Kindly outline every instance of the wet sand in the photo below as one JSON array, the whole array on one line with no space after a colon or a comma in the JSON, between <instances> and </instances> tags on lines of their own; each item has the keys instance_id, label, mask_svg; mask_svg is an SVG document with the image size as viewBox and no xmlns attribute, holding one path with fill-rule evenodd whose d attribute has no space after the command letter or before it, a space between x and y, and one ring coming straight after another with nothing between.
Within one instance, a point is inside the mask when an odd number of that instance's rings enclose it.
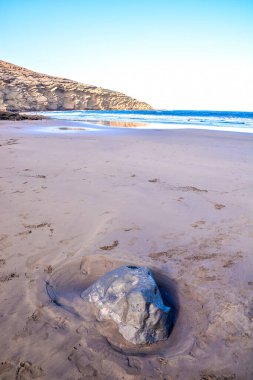
<instances>
[{"instance_id":1,"label":"wet sand","mask_svg":"<svg viewBox=\"0 0 253 380\"><path fill-rule=\"evenodd\" d=\"M0 203L1 213L0 246L0 379L140 379L193 380L236 379L249 380L253 378L253 175L253 135L247 134L193 130L154 131L117 129L100 132L78 129L85 124L58 121L44 120L40 121L0 122ZM97 321L95 311L80 299L81 292L102 274L123 264L145 265L152 268L165 297L177 313L176 323L168 340L151 346L135 346L128 343L118 334L113 323ZM65 133L66 129L59 129L57 133L32 132L36 126L47 127L52 125L58 128L74 127L77 133Z\"/></svg>"}]
</instances>

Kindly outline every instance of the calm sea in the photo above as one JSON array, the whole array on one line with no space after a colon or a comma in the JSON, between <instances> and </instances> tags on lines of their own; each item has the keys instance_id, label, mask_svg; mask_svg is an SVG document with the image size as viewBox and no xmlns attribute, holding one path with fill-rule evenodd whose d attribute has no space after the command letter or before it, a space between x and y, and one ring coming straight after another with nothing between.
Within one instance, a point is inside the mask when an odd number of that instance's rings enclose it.
<instances>
[{"instance_id":1,"label":"calm sea","mask_svg":"<svg viewBox=\"0 0 253 380\"><path fill-rule=\"evenodd\" d=\"M189 111L185 110L179 111L155 110L147 111L115 111L79 110L77 111L61 111L41 112L41 114L54 118L76 121L92 124L104 129L110 127L121 127L149 129L202 129L228 131L253 133L253 112L238 112L216 111Z\"/></svg>"}]
</instances>

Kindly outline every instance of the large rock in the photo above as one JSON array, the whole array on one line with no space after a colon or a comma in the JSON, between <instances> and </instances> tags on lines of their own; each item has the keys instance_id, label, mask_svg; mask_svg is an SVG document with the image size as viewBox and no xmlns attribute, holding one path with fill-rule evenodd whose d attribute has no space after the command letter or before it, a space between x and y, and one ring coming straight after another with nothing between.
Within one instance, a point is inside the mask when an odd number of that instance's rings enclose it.
<instances>
[{"instance_id":1,"label":"large rock","mask_svg":"<svg viewBox=\"0 0 253 380\"><path fill-rule=\"evenodd\" d=\"M140 110L153 109L150 105L132 98L122 93L90 85L84 84L67 79L55 77L38 73L32 71L4 61L0 61L0 110L7 111L34 111L57 110L83 110L87 109L110 110L122 110L126 109Z\"/></svg>"},{"instance_id":2,"label":"large rock","mask_svg":"<svg viewBox=\"0 0 253 380\"><path fill-rule=\"evenodd\" d=\"M119 331L125 339L135 344L140 344L151 343L166 339L168 336L172 320L170 307L164 305L160 292L156 283L150 270L144 267L124 266L106 274L81 294L83 299L92 303L99 309L99 319L106 320L112 319L118 324Z\"/></svg>"}]
</instances>

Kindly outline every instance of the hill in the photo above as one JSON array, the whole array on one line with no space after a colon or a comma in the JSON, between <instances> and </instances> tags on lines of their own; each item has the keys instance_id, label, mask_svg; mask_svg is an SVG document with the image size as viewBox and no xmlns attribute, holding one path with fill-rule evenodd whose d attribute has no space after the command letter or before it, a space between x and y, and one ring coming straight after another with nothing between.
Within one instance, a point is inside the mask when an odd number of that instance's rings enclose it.
<instances>
[{"instance_id":1,"label":"hill","mask_svg":"<svg viewBox=\"0 0 253 380\"><path fill-rule=\"evenodd\" d=\"M90 85L83 84L69 79L55 77L35 72L19 66L0 60L0 110L5 111L35 111L58 110L83 110L87 109L110 110L146 110L153 108L146 103L139 101L122 93Z\"/></svg>"}]
</instances>

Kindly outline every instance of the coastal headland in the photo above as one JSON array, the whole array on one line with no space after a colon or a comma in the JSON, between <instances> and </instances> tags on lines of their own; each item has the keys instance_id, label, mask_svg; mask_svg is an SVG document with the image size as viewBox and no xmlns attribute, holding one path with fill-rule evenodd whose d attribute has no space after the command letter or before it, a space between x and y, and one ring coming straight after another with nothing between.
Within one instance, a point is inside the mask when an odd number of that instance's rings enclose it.
<instances>
[{"instance_id":1,"label":"coastal headland","mask_svg":"<svg viewBox=\"0 0 253 380\"><path fill-rule=\"evenodd\" d=\"M84 84L68 79L55 77L35 72L8 62L0 60L0 110L7 111L30 111L63 110L86 110L84 109L113 110L147 110L152 108L149 104L137 100L122 93L90 85Z\"/></svg>"}]
</instances>

